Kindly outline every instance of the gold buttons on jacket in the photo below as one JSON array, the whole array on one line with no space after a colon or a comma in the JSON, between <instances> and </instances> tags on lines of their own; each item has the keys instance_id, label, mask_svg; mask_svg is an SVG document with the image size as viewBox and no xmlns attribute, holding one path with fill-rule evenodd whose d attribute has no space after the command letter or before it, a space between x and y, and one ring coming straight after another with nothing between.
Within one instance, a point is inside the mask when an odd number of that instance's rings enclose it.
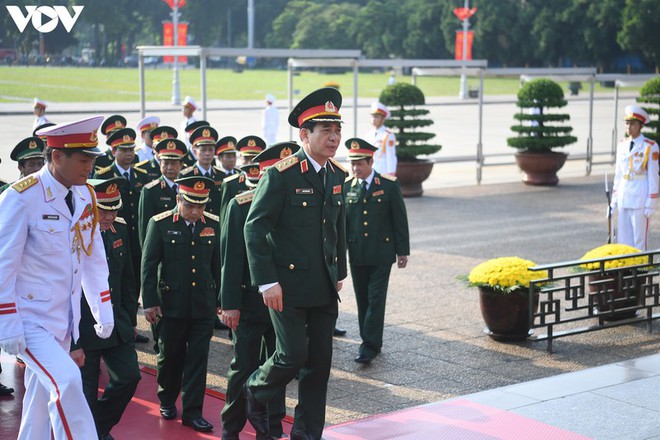
<instances>
[{"instance_id":1,"label":"gold buttons on jacket","mask_svg":"<svg viewBox=\"0 0 660 440\"><path fill-rule=\"evenodd\" d=\"M368 226L368 222L366 221L362 223L365 225L363 226Z\"/></svg>"},{"instance_id":2,"label":"gold buttons on jacket","mask_svg":"<svg viewBox=\"0 0 660 440\"><path fill-rule=\"evenodd\" d=\"M196 269L194 267L192 270L192 273L196 273Z\"/></svg>"},{"instance_id":3,"label":"gold buttons on jacket","mask_svg":"<svg viewBox=\"0 0 660 440\"><path fill-rule=\"evenodd\" d=\"M363 212L364 215L367 215L368 213L367 209L366 211L365 209Z\"/></svg>"},{"instance_id":4,"label":"gold buttons on jacket","mask_svg":"<svg viewBox=\"0 0 660 440\"><path fill-rule=\"evenodd\" d=\"M295 265L293 264L289 264L288 268L291 270L295 269Z\"/></svg>"},{"instance_id":5,"label":"gold buttons on jacket","mask_svg":"<svg viewBox=\"0 0 660 440\"><path fill-rule=\"evenodd\" d=\"M195 260L196 256L195 258L195 255L192 255L191 258L193 260Z\"/></svg>"},{"instance_id":6,"label":"gold buttons on jacket","mask_svg":"<svg viewBox=\"0 0 660 440\"><path fill-rule=\"evenodd\" d=\"M196 286L196 282L193 281L192 283L192 287L195 287Z\"/></svg>"},{"instance_id":7,"label":"gold buttons on jacket","mask_svg":"<svg viewBox=\"0 0 660 440\"><path fill-rule=\"evenodd\" d=\"M385 239L386 242L389 242L390 240L389 236L388 238L387 236Z\"/></svg>"},{"instance_id":8,"label":"gold buttons on jacket","mask_svg":"<svg viewBox=\"0 0 660 440\"><path fill-rule=\"evenodd\" d=\"M195 245L195 241L192 241L191 244L193 247Z\"/></svg>"},{"instance_id":9,"label":"gold buttons on jacket","mask_svg":"<svg viewBox=\"0 0 660 440\"><path fill-rule=\"evenodd\" d=\"M366 237L368 237L368 233L365 232L364 235Z\"/></svg>"},{"instance_id":10,"label":"gold buttons on jacket","mask_svg":"<svg viewBox=\"0 0 660 440\"><path fill-rule=\"evenodd\" d=\"M302 205L302 206L306 207L307 206L307 202L303 202Z\"/></svg>"},{"instance_id":11,"label":"gold buttons on jacket","mask_svg":"<svg viewBox=\"0 0 660 440\"><path fill-rule=\"evenodd\" d=\"M33 300L34 298L32 294L28 294L27 297L28 300Z\"/></svg>"}]
</instances>

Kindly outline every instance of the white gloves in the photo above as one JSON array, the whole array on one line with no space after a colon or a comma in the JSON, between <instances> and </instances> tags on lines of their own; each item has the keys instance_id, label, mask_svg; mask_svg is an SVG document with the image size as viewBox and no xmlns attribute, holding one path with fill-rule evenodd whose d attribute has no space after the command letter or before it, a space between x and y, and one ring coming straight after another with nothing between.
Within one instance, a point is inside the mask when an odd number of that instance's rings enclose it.
<instances>
[{"instance_id":1,"label":"white gloves","mask_svg":"<svg viewBox=\"0 0 660 440\"><path fill-rule=\"evenodd\" d=\"M644 216L648 218L649 218L654 215L655 211L655 209L651 208L644 208Z\"/></svg>"},{"instance_id":2,"label":"white gloves","mask_svg":"<svg viewBox=\"0 0 660 440\"><path fill-rule=\"evenodd\" d=\"M20 335L12 338L8 338L0 341L0 348L10 355L18 355L22 351L24 351L26 347L26 343L24 335Z\"/></svg>"},{"instance_id":3,"label":"white gloves","mask_svg":"<svg viewBox=\"0 0 660 440\"><path fill-rule=\"evenodd\" d=\"M94 328L98 337L102 339L106 339L109 338L112 333L114 327L114 323L106 323L104 324L96 324L95 323Z\"/></svg>"},{"instance_id":4,"label":"white gloves","mask_svg":"<svg viewBox=\"0 0 660 440\"><path fill-rule=\"evenodd\" d=\"M610 204L610 208L613 212L616 211L616 210L618 206L616 199L613 199Z\"/></svg>"}]
</instances>

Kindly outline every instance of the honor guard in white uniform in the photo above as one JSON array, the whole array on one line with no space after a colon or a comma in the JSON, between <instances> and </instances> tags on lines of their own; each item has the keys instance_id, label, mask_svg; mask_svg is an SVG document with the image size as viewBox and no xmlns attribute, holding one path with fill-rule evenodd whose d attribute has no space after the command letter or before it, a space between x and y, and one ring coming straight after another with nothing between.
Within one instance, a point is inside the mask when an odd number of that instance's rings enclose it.
<instances>
[{"instance_id":1,"label":"honor guard in white uniform","mask_svg":"<svg viewBox=\"0 0 660 440\"><path fill-rule=\"evenodd\" d=\"M266 106L262 114L262 134L268 146L270 146L276 143L279 125L279 115L277 107L275 105L275 97L271 94L267 94L265 97Z\"/></svg>"},{"instance_id":2,"label":"honor guard in white uniform","mask_svg":"<svg viewBox=\"0 0 660 440\"><path fill-rule=\"evenodd\" d=\"M639 106L632 105L625 107L626 138L619 143L617 148L616 169L613 187L611 209L618 209L618 224L617 242L635 247L643 251L647 249L647 239L650 217L655 213L659 187L659 147L655 142L641 134L642 127L649 119L647 112Z\"/></svg>"},{"instance_id":3,"label":"honor guard in white uniform","mask_svg":"<svg viewBox=\"0 0 660 440\"><path fill-rule=\"evenodd\" d=\"M46 118L45 113L47 106L46 102L38 98L34 98L34 103L33 112L36 117L35 121L33 123L33 129L45 124L51 122Z\"/></svg>"},{"instance_id":4,"label":"honor guard in white uniform","mask_svg":"<svg viewBox=\"0 0 660 440\"><path fill-rule=\"evenodd\" d=\"M26 363L25 380L26 388L18 439L51 439L51 429L55 439L96 439L97 435L93 418L83 394L80 370L69 354L71 340L78 340L82 288L92 313L96 335L105 339L111 335L114 325L111 297L108 285L108 271L102 239L98 226L98 216L94 190L85 184L94 164L94 157L100 154L96 132L104 117L97 116L67 124L56 125L40 131L38 135L47 135L46 166L39 171L16 182L0 196L0 347L8 353L20 356Z\"/></svg>"},{"instance_id":5,"label":"honor guard in white uniform","mask_svg":"<svg viewBox=\"0 0 660 440\"><path fill-rule=\"evenodd\" d=\"M141 144L134 150L137 155L140 163L154 159L153 142L150 135L153 129L159 126L160 122L160 118L153 116L149 116L140 121L137 126L137 131L140 135L142 140Z\"/></svg>"},{"instance_id":6,"label":"honor guard in white uniform","mask_svg":"<svg viewBox=\"0 0 660 440\"><path fill-rule=\"evenodd\" d=\"M191 147L191 144L186 133L190 134L186 130L187 126L197 121L197 119L194 115L194 112L199 108L194 100L190 96L186 96L183 103L182 111L184 118L181 123L179 133L182 133L184 137L183 140L190 151Z\"/></svg>"},{"instance_id":7,"label":"honor guard in white uniform","mask_svg":"<svg viewBox=\"0 0 660 440\"><path fill-rule=\"evenodd\" d=\"M396 137L390 130L385 127L384 122L391 115L386 106L379 102L372 104L370 112L372 116L372 130L364 137L368 142L378 148L373 158L373 167L377 172L394 176L396 173L397 164L396 147Z\"/></svg>"}]
</instances>

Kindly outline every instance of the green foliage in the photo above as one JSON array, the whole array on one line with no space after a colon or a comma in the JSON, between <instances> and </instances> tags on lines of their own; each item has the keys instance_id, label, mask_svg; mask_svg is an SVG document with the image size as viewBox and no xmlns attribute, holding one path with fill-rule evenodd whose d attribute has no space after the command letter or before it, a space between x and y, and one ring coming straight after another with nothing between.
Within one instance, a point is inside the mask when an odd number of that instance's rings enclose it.
<instances>
[{"instance_id":1,"label":"green foliage","mask_svg":"<svg viewBox=\"0 0 660 440\"><path fill-rule=\"evenodd\" d=\"M646 137L648 137L660 142L660 76L649 80L640 88L640 95L637 99L637 102L644 103L649 105L643 107L649 115L649 121L645 124L644 128L648 130L643 133Z\"/></svg>"},{"instance_id":2,"label":"green foliage","mask_svg":"<svg viewBox=\"0 0 660 440\"><path fill-rule=\"evenodd\" d=\"M563 147L576 142L577 138L569 134L573 129L569 126L560 126L550 124L570 120L570 116L566 114L546 114L549 108L562 108L567 104L561 86L549 79L537 79L524 84L518 92L518 105L520 109L520 113L514 116L521 124L510 127L519 136L506 139L508 145L526 152L533 152L538 153L551 152L553 148ZM539 113L523 114L524 109L533 109L537 109ZM522 125L523 122L529 121L531 125Z\"/></svg>"},{"instance_id":3,"label":"green foliage","mask_svg":"<svg viewBox=\"0 0 660 440\"><path fill-rule=\"evenodd\" d=\"M379 101L389 107L391 115L387 122L388 127L399 130L396 132L397 144L396 153L398 159L403 162L416 161L418 156L432 154L440 150L442 146L425 143L436 136L432 133L416 131L418 128L433 125L433 120L421 118L428 114L429 110L415 107L426 104L423 92L417 87L411 84L399 82L386 87L380 94Z\"/></svg>"}]
</instances>

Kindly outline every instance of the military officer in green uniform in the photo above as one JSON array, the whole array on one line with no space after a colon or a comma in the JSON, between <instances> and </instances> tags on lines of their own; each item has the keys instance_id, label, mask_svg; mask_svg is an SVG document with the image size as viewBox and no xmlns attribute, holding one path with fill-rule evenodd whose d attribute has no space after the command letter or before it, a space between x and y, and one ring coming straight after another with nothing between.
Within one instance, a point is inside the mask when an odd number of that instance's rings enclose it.
<instances>
[{"instance_id":1,"label":"military officer in green uniform","mask_svg":"<svg viewBox=\"0 0 660 440\"><path fill-rule=\"evenodd\" d=\"M266 142L262 138L253 135L249 135L241 139L237 144L237 148L239 152L242 159L242 165L247 165L251 163L256 155L260 154L264 150L266 149Z\"/></svg>"},{"instance_id":2,"label":"military officer in green uniform","mask_svg":"<svg viewBox=\"0 0 660 440\"><path fill-rule=\"evenodd\" d=\"M182 423L198 431L209 432L214 427L203 418L202 411L206 381L209 346L213 331L213 323L219 309L220 263L220 229L217 216L204 212L214 181L201 176L193 176L176 180L179 190L176 208L154 216L149 222L143 248L142 295L146 320L157 327L159 351L157 359L157 380L161 414L164 419L171 420L177 417L176 399L182 393Z\"/></svg>"},{"instance_id":3,"label":"military officer in green uniform","mask_svg":"<svg viewBox=\"0 0 660 440\"><path fill-rule=\"evenodd\" d=\"M138 209L140 193L145 184L149 183L149 179L145 171L133 166L136 132L130 128L123 128L114 132L105 142L111 147L115 160L110 166L100 169L95 173L94 178L106 180L113 177L123 177L128 181L128 185L123 185L120 189L123 205L118 214L126 221L129 234L134 273L140 274L140 259L141 253L138 229ZM136 286L139 293L140 290L139 279L136 275Z\"/></svg>"},{"instance_id":4,"label":"military officer in green uniform","mask_svg":"<svg viewBox=\"0 0 660 440\"><path fill-rule=\"evenodd\" d=\"M119 187L126 184L125 179L117 177L106 180L87 180L93 186L96 194L99 217L99 224L109 270L109 283L115 326L108 340L97 337L94 327L95 322L85 297L81 298L81 319L79 324L80 338L71 355L74 359L84 353L84 364L81 369L84 394L92 412L100 440L109 440L113 438L110 434L111 429L118 423L125 409L131 400L141 378L134 342L134 330L138 305L138 295L130 252L129 239L125 221L116 215L122 204ZM100 398L98 394L101 358L108 372L109 382Z\"/></svg>"},{"instance_id":5,"label":"military officer in green uniform","mask_svg":"<svg viewBox=\"0 0 660 440\"><path fill-rule=\"evenodd\" d=\"M271 357L275 348L275 335L268 311L262 300L257 287L252 284L246 254L243 230L254 192L250 190L240 194L230 201L221 229L222 284L220 294L223 321L232 329L232 337L234 348L234 355L227 374L227 387L226 400L222 412L223 440L238 440L240 432L246 423L245 400L242 389L247 379L262 363L262 346L265 346L266 357ZM281 159L289 156L299 150L299 146L290 142L284 142L273 146L256 157L254 163L242 166L248 185L254 187L259 178L260 172ZM269 402L269 437L280 438L282 434L282 420L286 413L285 398L285 389Z\"/></svg>"},{"instance_id":6,"label":"military officer in green uniform","mask_svg":"<svg viewBox=\"0 0 660 440\"><path fill-rule=\"evenodd\" d=\"M193 165L182 170L179 177L203 176L211 179L215 182L215 186L211 189L210 199L206 207L206 212L218 215L220 206L220 187L222 182L223 176L214 165L215 151L215 146L218 139L218 132L212 127L207 125L197 128L190 136L190 141L197 160Z\"/></svg>"},{"instance_id":7,"label":"military officer in green uniform","mask_svg":"<svg viewBox=\"0 0 660 440\"><path fill-rule=\"evenodd\" d=\"M29 175L38 171L43 167L45 160L43 151L45 147L44 142L38 137L29 137L20 141L14 148L10 154L10 159L18 163L18 169L20 174L19 179ZM5 184L0 187L0 193L7 189L11 184Z\"/></svg>"},{"instance_id":8,"label":"military officer in green uniform","mask_svg":"<svg viewBox=\"0 0 660 440\"><path fill-rule=\"evenodd\" d=\"M396 260L398 268L405 268L410 251L408 223L405 204L396 178L386 174L380 174L373 169L373 157L378 148L359 138L353 138L346 141L345 145L349 150L348 156L354 177L346 181L343 189L346 202L346 228L351 274L357 303L360 334L362 341L358 355L354 360L358 363L367 364L380 353L383 342L383 332L387 290L392 265Z\"/></svg>"},{"instance_id":9,"label":"military officer in green uniform","mask_svg":"<svg viewBox=\"0 0 660 440\"><path fill-rule=\"evenodd\" d=\"M248 380L245 387L248 419L261 438L266 438L269 427L267 405L299 372L298 393L299 398L290 439L320 439L324 427L327 386L332 360L332 338L338 312L338 293L347 274L345 234L345 215L342 187L346 174L333 158L341 142L341 117L339 113L342 97L337 89L323 88L312 93L302 100L289 115L289 124L300 129L301 150L277 163L266 171L256 190L244 230L251 276L254 284L258 286L271 317L276 335L276 351Z\"/></svg>"},{"instance_id":10,"label":"military officer in green uniform","mask_svg":"<svg viewBox=\"0 0 660 440\"><path fill-rule=\"evenodd\" d=\"M187 168L193 165L197 162L197 156L192 147L192 143L190 141L190 137L195 130L200 127L206 126L210 126L209 122L204 120L200 120L191 123L186 126L184 135L187 141L187 146L189 146L183 160L183 167ZM186 141L183 142L186 143Z\"/></svg>"},{"instance_id":11,"label":"military officer in green uniform","mask_svg":"<svg viewBox=\"0 0 660 440\"><path fill-rule=\"evenodd\" d=\"M217 163L216 168L218 175L221 181L235 174L239 174L239 171L235 169L237 160L236 139L230 136L222 139L228 141L221 143L220 140L216 146Z\"/></svg>"},{"instance_id":12,"label":"military officer in green uniform","mask_svg":"<svg viewBox=\"0 0 660 440\"><path fill-rule=\"evenodd\" d=\"M177 185L175 182L182 168L182 159L187 150L185 144L179 139L172 138L158 143L155 149L159 162L160 170L162 174L158 179L151 182L144 186L140 196L138 217L140 244L143 244L149 220L155 215L167 211L172 210L176 206Z\"/></svg>"},{"instance_id":13,"label":"military officer in green uniform","mask_svg":"<svg viewBox=\"0 0 660 440\"><path fill-rule=\"evenodd\" d=\"M154 115L143 119L137 124L137 130L140 134L143 143L135 149L138 160L135 166L145 170L151 181L159 178L161 175L160 166L158 162L158 158L154 150L154 141L151 135L152 131L158 127L160 123L160 119Z\"/></svg>"},{"instance_id":14,"label":"military officer in green uniform","mask_svg":"<svg viewBox=\"0 0 660 440\"><path fill-rule=\"evenodd\" d=\"M104 120L100 128L101 132L108 139L114 132L127 127L127 120L122 115L112 115ZM110 166L114 162L115 158L112 153L112 149L109 145L104 154L96 159L95 166L96 171Z\"/></svg>"}]
</instances>

